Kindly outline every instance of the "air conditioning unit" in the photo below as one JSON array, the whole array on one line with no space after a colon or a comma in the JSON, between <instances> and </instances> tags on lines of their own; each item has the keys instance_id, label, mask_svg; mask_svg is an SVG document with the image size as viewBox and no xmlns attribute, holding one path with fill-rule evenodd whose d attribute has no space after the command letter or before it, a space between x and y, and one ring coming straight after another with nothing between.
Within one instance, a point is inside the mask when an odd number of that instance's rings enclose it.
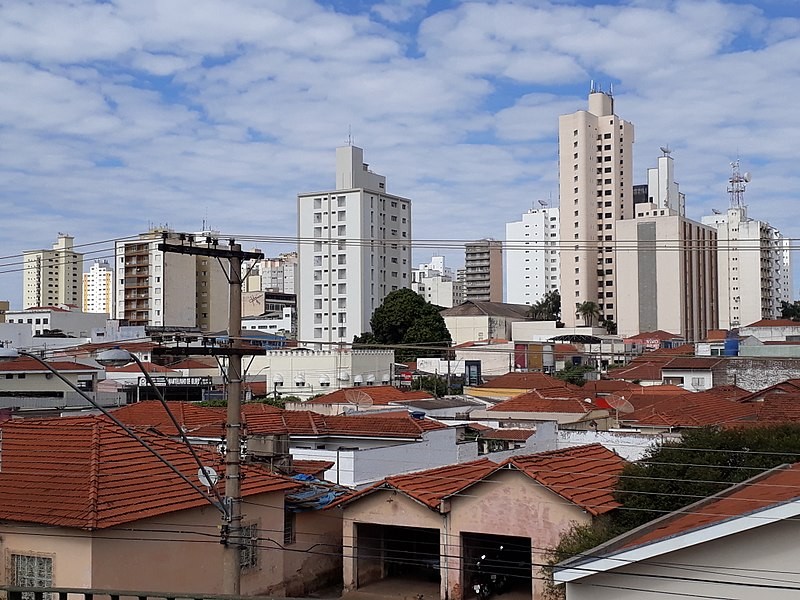
<instances>
[{"instance_id":1,"label":"air conditioning unit","mask_svg":"<svg viewBox=\"0 0 800 600\"><path fill-rule=\"evenodd\" d=\"M282 456L289 454L289 436L285 434L277 435L249 435L247 438L247 454L257 460Z\"/></svg>"}]
</instances>

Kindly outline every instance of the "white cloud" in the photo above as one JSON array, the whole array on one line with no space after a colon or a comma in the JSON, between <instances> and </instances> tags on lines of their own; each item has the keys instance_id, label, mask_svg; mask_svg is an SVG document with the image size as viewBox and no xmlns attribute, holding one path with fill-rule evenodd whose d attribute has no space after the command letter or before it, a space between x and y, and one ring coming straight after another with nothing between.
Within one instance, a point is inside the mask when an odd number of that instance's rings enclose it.
<instances>
[{"instance_id":1,"label":"white cloud","mask_svg":"<svg viewBox=\"0 0 800 600\"><path fill-rule=\"evenodd\" d=\"M536 200L557 194L557 149L555 137L558 115L585 107L589 79L614 83L617 113L636 124L636 182L640 182L665 142L673 146L677 175L694 217L713 207L724 208L728 162L739 153L745 168L755 172L748 194L752 215L773 220L797 238L800 207L793 201L800 182L794 163L800 122L793 100L800 83L800 20L771 17L762 3L680 0L668 3L614 1L588 6L575 2L463 2L443 8L424 0L367 4L361 14L343 14L309 0L141 0L53 2L11 2L0 14L0 125L3 129L0 164L6 212L0 226L4 256L53 243L57 230L69 230L79 243L138 233L150 223L169 223L178 228L197 229L206 214L221 230L252 235L294 235L296 194L332 185L334 147L344 142L350 128L374 169L388 177L390 191L414 199L414 237L422 239L502 237L505 222L516 219ZM22 283L19 274L0 275L1 295L16 301ZM420 248L415 259L424 260L437 249Z\"/></svg>"}]
</instances>

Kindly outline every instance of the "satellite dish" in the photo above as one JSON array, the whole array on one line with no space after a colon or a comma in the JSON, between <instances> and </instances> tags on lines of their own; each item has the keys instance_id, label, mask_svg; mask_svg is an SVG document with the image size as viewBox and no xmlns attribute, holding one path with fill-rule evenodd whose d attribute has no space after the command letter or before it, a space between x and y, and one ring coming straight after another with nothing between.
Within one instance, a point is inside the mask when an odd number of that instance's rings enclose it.
<instances>
[{"instance_id":1,"label":"satellite dish","mask_svg":"<svg viewBox=\"0 0 800 600\"><path fill-rule=\"evenodd\" d=\"M749 182L752 180L752 176L750 172L745 172L743 176L743 178L745 182Z\"/></svg>"},{"instance_id":2,"label":"satellite dish","mask_svg":"<svg viewBox=\"0 0 800 600\"><path fill-rule=\"evenodd\" d=\"M611 394L604 398L605 403L616 410L617 412L626 413L631 413L635 410L633 405L623 396L619 394Z\"/></svg>"},{"instance_id":3,"label":"satellite dish","mask_svg":"<svg viewBox=\"0 0 800 600\"><path fill-rule=\"evenodd\" d=\"M712 210L711 208L713 214L718 215L722 214L720 210L712 208Z\"/></svg>"},{"instance_id":4,"label":"satellite dish","mask_svg":"<svg viewBox=\"0 0 800 600\"><path fill-rule=\"evenodd\" d=\"M361 390L353 389L347 389L345 392L345 397L346 401L357 409L362 408L368 408L373 406L373 400L369 394Z\"/></svg>"},{"instance_id":5,"label":"satellite dish","mask_svg":"<svg viewBox=\"0 0 800 600\"><path fill-rule=\"evenodd\" d=\"M208 488L214 487L219 480L219 476L213 468L209 467L203 467L199 469L197 474L199 482L204 486Z\"/></svg>"}]
</instances>

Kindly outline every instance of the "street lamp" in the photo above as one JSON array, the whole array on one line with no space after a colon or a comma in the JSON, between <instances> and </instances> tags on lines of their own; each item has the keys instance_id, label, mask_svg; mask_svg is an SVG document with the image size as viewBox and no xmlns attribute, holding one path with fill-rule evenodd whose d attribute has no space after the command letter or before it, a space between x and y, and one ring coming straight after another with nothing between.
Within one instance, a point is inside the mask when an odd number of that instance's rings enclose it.
<instances>
[{"instance_id":1,"label":"street lamp","mask_svg":"<svg viewBox=\"0 0 800 600\"><path fill-rule=\"evenodd\" d=\"M216 489L212 487L215 497L211 496L189 479L157 451L141 438L129 427L102 406L93 398L87 394L53 367L36 354L7 347L0 347L0 361L8 361L23 357L30 358L41 365L79 395L86 401L138 442L149 452L195 490L213 506L217 508L223 515L227 515L225 505ZM200 468L205 470L193 449L189 445L189 450ZM178 425L178 430L186 442L185 437ZM117 358L121 360L120 355L116 354Z\"/></svg>"}]
</instances>

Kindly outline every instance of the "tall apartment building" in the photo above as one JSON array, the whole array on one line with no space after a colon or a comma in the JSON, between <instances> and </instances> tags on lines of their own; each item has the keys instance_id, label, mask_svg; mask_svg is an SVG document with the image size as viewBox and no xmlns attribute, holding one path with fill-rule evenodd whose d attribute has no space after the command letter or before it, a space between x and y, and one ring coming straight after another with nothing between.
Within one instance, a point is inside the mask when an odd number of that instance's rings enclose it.
<instances>
[{"instance_id":1,"label":"tall apartment building","mask_svg":"<svg viewBox=\"0 0 800 600\"><path fill-rule=\"evenodd\" d=\"M791 258L788 240L775 228L768 223L749 218L744 199L746 186L750 179L749 174L741 174L738 160L732 164L732 172L728 186L730 205L726 213L703 216L702 223L716 227L718 238L719 326L726 329L745 326L763 319L772 319L780 317L781 301L791 302L793 297L792 284Z\"/></svg>"},{"instance_id":2,"label":"tall apartment building","mask_svg":"<svg viewBox=\"0 0 800 600\"><path fill-rule=\"evenodd\" d=\"M299 263L297 252L289 252L278 255L278 257L244 261L242 267L242 275L248 274L244 283L243 291L265 291L296 294L296 283Z\"/></svg>"},{"instance_id":3,"label":"tall apartment building","mask_svg":"<svg viewBox=\"0 0 800 600\"><path fill-rule=\"evenodd\" d=\"M363 149L351 145L336 148L336 187L330 191L298 194L299 277L298 292L299 340L310 343L351 342L354 336L370 330L370 320L374 311L388 294L397 289L411 287L411 203L409 199L386 193L386 177L372 172L363 161Z\"/></svg>"},{"instance_id":4,"label":"tall apartment building","mask_svg":"<svg viewBox=\"0 0 800 600\"><path fill-rule=\"evenodd\" d=\"M157 247L162 241L162 236L165 232L169 243L181 243L181 235L169 229L155 228L133 240L117 241L115 250L116 262L116 317L130 325L143 325L169 327L198 327L204 331L220 331L227 328L229 288L226 274L219 262L210 257L196 256L161 252ZM202 232L194 235L200 241L213 232Z\"/></svg>"},{"instance_id":5,"label":"tall apartment building","mask_svg":"<svg viewBox=\"0 0 800 600\"><path fill-rule=\"evenodd\" d=\"M674 179L674 161L666 148L656 168L648 169L648 184L637 187L633 219L620 220L616 225L616 251L617 287L621 291L617 298L618 334L629 336L648 331L662 330L679 335L688 341L704 340L708 330L717 328L717 282L716 229L685 218L685 198Z\"/></svg>"},{"instance_id":6,"label":"tall apartment building","mask_svg":"<svg viewBox=\"0 0 800 600\"><path fill-rule=\"evenodd\" d=\"M439 306L449 308L454 306L454 296L453 289L455 282L455 272L449 267L445 266L445 258L441 256L433 256L430 263L420 264L418 269L413 269L411 273L411 289L422 296L430 303Z\"/></svg>"},{"instance_id":7,"label":"tall apartment building","mask_svg":"<svg viewBox=\"0 0 800 600\"><path fill-rule=\"evenodd\" d=\"M575 310L583 302L589 301L597 303L602 318L617 322L619 288L617 281L615 233L616 222L633 217L632 163L633 125L614 114L614 101L611 94L596 90L593 85L588 98L588 109L559 117L559 143L560 231L561 259L560 286L562 302L562 319L568 328L582 323Z\"/></svg>"},{"instance_id":8,"label":"tall apartment building","mask_svg":"<svg viewBox=\"0 0 800 600\"><path fill-rule=\"evenodd\" d=\"M462 304L466 301L466 270L463 268L456 270L456 275L453 287L453 306L458 306Z\"/></svg>"},{"instance_id":9,"label":"tall apartment building","mask_svg":"<svg viewBox=\"0 0 800 600\"><path fill-rule=\"evenodd\" d=\"M491 239L482 239L467 244L465 252L465 301L480 301L503 302L503 255L502 242Z\"/></svg>"},{"instance_id":10,"label":"tall apartment building","mask_svg":"<svg viewBox=\"0 0 800 600\"><path fill-rule=\"evenodd\" d=\"M82 303L82 268L83 254L74 252L74 238L67 234L59 233L58 238L51 250L37 250L25 251L23 255L24 272L23 277L23 308L65 305L80 307Z\"/></svg>"},{"instance_id":11,"label":"tall apartment building","mask_svg":"<svg viewBox=\"0 0 800 600\"><path fill-rule=\"evenodd\" d=\"M506 278L506 303L532 305L540 300L547 292L559 289L560 267L558 242L559 230L559 209L555 207L532 209L522 215L522 220L506 224L506 246L505 250Z\"/></svg>"},{"instance_id":12,"label":"tall apartment building","mask_svg":"<svg viewBox=\"0 0 800 600\"><path fill-rule=\"evenodd\" d=\"M94 261L88 272L83 274L83 313L104 313L113 319L115 307L113 299L114 285L114 271L107 261Z\"/></svg>"}]
</instances>

